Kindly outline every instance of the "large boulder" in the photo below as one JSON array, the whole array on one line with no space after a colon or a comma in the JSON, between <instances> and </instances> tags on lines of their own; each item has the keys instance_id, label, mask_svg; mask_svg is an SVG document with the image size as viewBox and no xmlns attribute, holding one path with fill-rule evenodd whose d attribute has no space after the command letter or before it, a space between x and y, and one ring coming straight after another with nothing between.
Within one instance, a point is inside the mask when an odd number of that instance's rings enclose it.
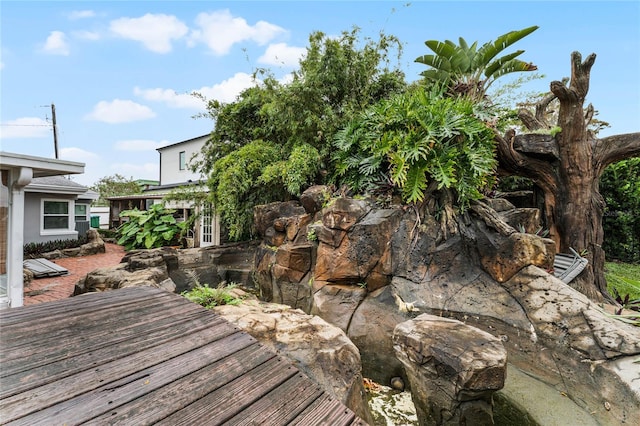
<instances>
[{"instance_id":1,"label":"large boulder","mask_svg":"<svg viewBox=\"0 0 640 426\"><path fill-rule=\"evenodd\" d=\"M324 388L328 392L350 408L359 416L370 423L371 417L365 396L359 351L340 328L335 327L318 317L306 314L300 310L285 305L261 302L254 300L247 300L238 305L227 305L215 307L214 311L250 334L267 347L291 359L296 366Z\"/></svg>"},{"instance_id":2,"label":"large boulder","mask_svg":"<svg viewBox=\"0 0 640 426\"><path fill-rule=\"evenodd\" d=\"M97 230L93 229L89 229L86 234L88 242L82 245L80 248L79 256L84 256L101 253L105 253L105 244Z\"/></svg>"},{"instance_id":3,"label":"large boulder","mask_svg":"<svg viewBox=\"0 0 640 426\"><path fill-rule=\"evenodd\" d=\"M393 335L393 345L396 356L402 362L409 380L420 425L493 425L493 393L502 388L505 382L507 363L507 352L499 339L490 334L457 321L427 314L423 314L413 319L397 325Z\"/></svg>"},{"instance_id":4,"label":"large boulder","mask_svg":"<svg viewBox=\"0 0 640 426\"><path fill-rule=\"evenodd\" d=\"M288 202L276 202L264 205L256 206L254 209L254 223L256 230L258 236L263 237L267 236L267 231L271 229L270 233L283 232L281 231L275 231L274 224L277 219L288 217L299 216L305 214L305 209L296 201L290 201Z\"/></svg>"}]
</instances>

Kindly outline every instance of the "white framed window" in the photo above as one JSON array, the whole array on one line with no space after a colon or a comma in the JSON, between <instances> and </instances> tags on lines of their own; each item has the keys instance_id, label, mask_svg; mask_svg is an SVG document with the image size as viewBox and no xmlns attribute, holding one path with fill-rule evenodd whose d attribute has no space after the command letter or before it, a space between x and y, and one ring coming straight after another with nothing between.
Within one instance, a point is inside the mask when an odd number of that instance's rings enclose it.
<instances>
[{"instance_id":1,"label":"white framed window","mask_svg":"<svg viewBox=\"0 0 640 426\"><path fill-rule=\"evenodd\" d=\"M85 204L75 204L75 209L74 207L75 213L75 221L86 221L87 219L87 205Z\"/></svg>"},{"instance_id":2,"label":"white framed window","mask_svg":"<svg viewBox=\"0 0 640 426\"><path fill-rule=\"evenodd\" d=\"M74 201L68 200L42 199L41 233L46 234L73 232L73 228L75 227L74 208Z\"/></svg>"},{"instance_id":3,"label":"white framed window","mask_svg":"<svg viewBox=\"0 0 640 426\"><path fill-rule=\"evenodd\" d=\"M179 151L179 170L185 170L186 168L186 153L185 151L181 151L180 153Z\"/></svg>"}]
</instances>

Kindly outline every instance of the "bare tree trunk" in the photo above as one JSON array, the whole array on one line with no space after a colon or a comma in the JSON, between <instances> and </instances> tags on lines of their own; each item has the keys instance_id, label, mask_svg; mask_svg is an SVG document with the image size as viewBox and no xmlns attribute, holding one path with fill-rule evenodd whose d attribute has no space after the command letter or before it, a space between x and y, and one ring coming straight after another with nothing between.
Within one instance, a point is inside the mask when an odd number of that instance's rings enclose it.
<instances>
[{"instance_id":1,"label":"bare tree trunk","mask_svg":"<svg viewBox=\"0 0 640 426\"><path fill-rule=\"evenodd\" d=\"M588 266L570 285L594 300L613 300L608 293L604 272L605 255L602 246L604 238L602 224L605 203L597 188L600 176L608 164L640 154L640 133L615 136L599 140L587 128L593 109L590 105L585 112L584 103L589 87L590 70L595 61L595 54L589 55L583 63L578 51L571 54L571 76L570 83L555 81L551 83L551 91L561 104L557 124L562 131L554 137L542 135L524 135L516 137L513 132L509 132L503 137L498 137L498 151L500 166L506 172L531 178L544 191L545 205L544 214L551 238L556 242L558 252L569 252L570 248L582 253L589 261ZM536 127L542 127L544 114L537 107L536 118L521 111L521 116ZM548 95L542 101L547 106L551 100Z\"/></svg>"}]
</instances>

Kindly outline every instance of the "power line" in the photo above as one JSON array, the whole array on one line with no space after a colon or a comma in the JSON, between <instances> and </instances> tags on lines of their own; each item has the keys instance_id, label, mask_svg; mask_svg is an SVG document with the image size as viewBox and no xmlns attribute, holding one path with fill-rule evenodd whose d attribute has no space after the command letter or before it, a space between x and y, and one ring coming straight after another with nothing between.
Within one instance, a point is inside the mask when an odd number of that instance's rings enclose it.
<instances>
[{"instance_id":1,"label":"power line","mask_svg":"<svg viewBox=\"0 0 640 426\"><path fill-rule=\"evenodd\" d=\"M0 123L0 126L11 127L50 127L53 125L51 124L6 124Z\"/></svg>"}]
</instances>

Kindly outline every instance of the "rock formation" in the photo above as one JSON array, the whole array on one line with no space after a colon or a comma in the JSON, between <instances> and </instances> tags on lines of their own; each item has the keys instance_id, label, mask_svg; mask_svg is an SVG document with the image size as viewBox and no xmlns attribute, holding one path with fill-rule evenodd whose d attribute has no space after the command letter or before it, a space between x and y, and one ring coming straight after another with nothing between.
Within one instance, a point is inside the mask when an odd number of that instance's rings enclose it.
<instances>
[{"instance_id":1,"label":"rock formation","mask_svg":"<svg viewBox=\"0 0 640 426\"><path fill-rule=\"evenodd\" d=\"M256 300L245 300L240 304L214 307L214 311L250 334L267 347L291 359L298 368L356 413L361 418L371 423L371 417L365 395L361 370L360 356L357 348L340 329L315 316L309 315L285 305L261 302Z\"/></svg>"},{"instance_id":2,"label":"rock formation","mask_svg":"<svg viewBox=\"0 0 640 426\"><path fill-rule=\"evenodd\" d=\"M507 368L507 351L503 346L501 340L488 333L454 320L426 314L422 314L413 320L406 321L396 326L393 336L394 349L397 357L402 363L408 376L420 425L493 425L493 394L504 386Z\"/></svg>"},{"instance_id":3,"label":"rock formation","mask_svg":"<svg viewBox=\"0 0 640 426\"><path fill-rule=\"evenodd\" d=\"M344 330L360 351L365 376L387 385L393 376L406 377L403 365L394 357L392 337L396 325L424 313L453 318L485 331L502 340L512 365L546 383L587 411L602 424L616 424L640 417L640 364L632 363L640 352L640 329L611 318L603 309L551 275L555 249L551 241L537 236L539 214L531 209L515 209L508 202L491 200L477 203L445 228L438 219L405 206L378 205L373 200L357 200L341 197L319 201L326 191L316 187L311 194L302 194L309 209L296 217L296 208L289 203L283 216L261 224L259 229L273 229L280 236L264 235L264 243L256 250L255 277L256 285L266 300L289 305L317 315Z\"/></svg>"}]
</instances>

